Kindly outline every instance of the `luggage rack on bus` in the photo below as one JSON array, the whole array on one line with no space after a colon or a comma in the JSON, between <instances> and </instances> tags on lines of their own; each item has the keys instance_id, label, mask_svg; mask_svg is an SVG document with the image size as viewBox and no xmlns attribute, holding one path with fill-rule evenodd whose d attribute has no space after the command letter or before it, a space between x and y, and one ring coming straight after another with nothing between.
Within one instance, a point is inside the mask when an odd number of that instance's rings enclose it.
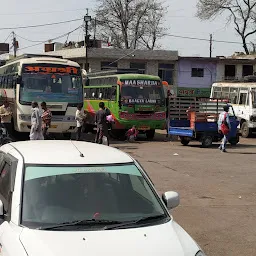
<instances>
[{"instance_id":1,"label":"luggage rack on bus","mask_svg":"<svg viewBox=\"0 0 256 256\"><path fill-rule=\"evenodd\" d=\"M142 74L140 70L138 69L114 69L116 70L102 71L93 73L89 73L87 74L89 78L92 77L103 76L107 75L124 74Z\"/></svg>"},{"instance_id":2,"label":"luggage rack on bus","mask_svg":"<svg viewBox=\"0 0 256 256\"><path fill-rule=\"evenodd\" d=\"M18 60L29 58L44 57L52 58L56 58L63 59L63 57L61 56L56 55L52 55L36 54L25 54L21 55L15 58L8 61L7 62L6 64L8 64Z\"/></svg>"}]
</instances>

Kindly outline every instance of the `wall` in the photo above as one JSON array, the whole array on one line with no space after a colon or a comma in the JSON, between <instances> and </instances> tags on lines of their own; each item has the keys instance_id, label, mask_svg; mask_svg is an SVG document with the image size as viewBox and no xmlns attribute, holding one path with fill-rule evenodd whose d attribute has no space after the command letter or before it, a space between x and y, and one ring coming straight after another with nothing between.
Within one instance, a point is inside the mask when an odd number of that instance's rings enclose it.
<instances>
[{"instance_id":1,"label":"wall","mask_svg":"<svg viewBox=\"0 0 256 256\"><path fill-rule=\"evenodd\" d=\"M216 63L212 62L199 60L189 59L180 59L178 62L177 79L177 83L178 87L195 88L210 88L212 84L216 81ZM191 73L192 69L193 68L203 68L204 70L204 77L192 77Z\"/></svg>"}]
</instances>

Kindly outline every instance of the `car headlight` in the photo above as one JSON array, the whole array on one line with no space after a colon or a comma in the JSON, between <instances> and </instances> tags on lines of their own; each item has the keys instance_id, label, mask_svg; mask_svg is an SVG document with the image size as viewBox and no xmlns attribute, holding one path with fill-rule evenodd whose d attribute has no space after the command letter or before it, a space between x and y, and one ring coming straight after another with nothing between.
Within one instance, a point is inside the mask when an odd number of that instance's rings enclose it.
<instances>
[{"instance_id":1,"label":"car headlight","mask_svg":"<svg viewBox=\"0 0 256 256\"><path fill-rule=\"evenodd\" d=\"M197 253L195 256L206 256L204 252L200 251L198 252Z\"/></svg>"}]
</instances>

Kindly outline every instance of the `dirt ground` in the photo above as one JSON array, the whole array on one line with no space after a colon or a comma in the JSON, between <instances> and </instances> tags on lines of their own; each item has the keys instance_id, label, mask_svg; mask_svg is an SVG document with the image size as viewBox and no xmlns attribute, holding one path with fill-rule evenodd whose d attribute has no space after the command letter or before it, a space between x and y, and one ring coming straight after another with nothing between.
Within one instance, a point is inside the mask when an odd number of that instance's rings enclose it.
<instances>
[{"instance_id":1,"label":"dirt ground","mask_svg":"<svg viewBox=\"0 0 256 256\"><path fill-rule=\"evenodd\" d=\"M146 170L152 179L159 193L171 190L179 192L181 199L181 205L176 209L172 213L176 221L192 236L208 255L213 256L227 256L256 255L256 163L255 159L256 153L256 138L248 139L242 139L240 143L235 147L228 147L228 153L219 152L217 144L209 149L201 148L199 143L195 142L187 146L182 146L179 141L173 142L164 142L166 136L158 134L155 140L151 142L146 141L143 137L139 142L134 143L116 142L112 142L112 146L116 147L130 154L140 162Z\"/></svg>"}]
</instances>

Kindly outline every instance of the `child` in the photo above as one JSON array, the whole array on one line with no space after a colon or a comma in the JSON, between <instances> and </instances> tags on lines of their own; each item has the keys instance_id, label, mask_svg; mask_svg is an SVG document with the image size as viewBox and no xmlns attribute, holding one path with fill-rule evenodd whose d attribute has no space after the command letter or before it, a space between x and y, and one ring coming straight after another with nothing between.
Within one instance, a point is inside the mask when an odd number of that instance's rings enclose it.
<instances>
[{"instance_id":1,"label":"child","mask_svg":"<svg viewBox=\"0 0 256 256\"><path fill-rule=\"evenodd\" d=\"M127 140L131 142L131 141L135 141L137 138L138 132L139 134L138 130L137 130L135 125L133 125L131 129L128 130L126 134Z\"/></svg>"}]
</instances>

